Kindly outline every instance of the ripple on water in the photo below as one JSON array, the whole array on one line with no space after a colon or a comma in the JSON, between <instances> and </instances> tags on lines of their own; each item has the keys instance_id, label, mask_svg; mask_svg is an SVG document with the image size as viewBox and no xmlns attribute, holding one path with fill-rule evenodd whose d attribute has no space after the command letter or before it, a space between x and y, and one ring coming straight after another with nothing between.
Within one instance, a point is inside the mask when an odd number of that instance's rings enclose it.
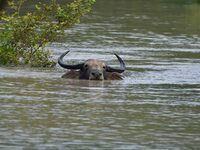
<instances>
[{"instance_id":1,"label":"ripple on water","mask_svg":"<svg viewBox=\"0 0 200 150\"><path fill-rule=\"evenodd\" d=\"M183 149L198 149L200 146L199 141L200 125L200 56L199 51L200 39L198 35L191 35L198 28L184 29L189 26L185 24L185 15L191 18L196 17L191 12L187 13L190 4L173 4L166 2L160 4L157 10L154 2L142 1L127 1L125 2L131 4L124 7L125 1L106 1L107 6L102 0L96 4L104 7L96 7L95 12L81 24L67 31L67 37L63 38L63 44L59 43L53 44L48 48L52 50L55 61L61 53L67 50L72 50L65 58L65 62L72 64L82 62L90 58L101 59L106 61L110 65L118 68L119 64L112 52L115 52L121 56L125 61L127 66L127 70L124 75L124 80L120 81L106 81L102 82L92 81L69 80L61 79L60 76L66 71L58 66L52 69L10 68L0 67L0 149L86 149ZM191 25L194 22L189 21ZM108 7L107 11L103 10ZM114 17L117 13L118 17Z\"/></svg>"}]
</instances>

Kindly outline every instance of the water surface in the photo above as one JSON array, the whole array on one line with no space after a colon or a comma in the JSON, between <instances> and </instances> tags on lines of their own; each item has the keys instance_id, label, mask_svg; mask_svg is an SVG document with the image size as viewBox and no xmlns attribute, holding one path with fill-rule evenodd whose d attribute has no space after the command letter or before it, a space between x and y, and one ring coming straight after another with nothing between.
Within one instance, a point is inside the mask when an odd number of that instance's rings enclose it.
<instances>
[{"instance_id":1,"label":"water surface","mask_svg":"<svg viewBox=\"0 0 200 150\"><path fill-rule=\"evenodd\" d=\"M116 52L123 58L127 66L127 70L124 74L124 80L120 81L105 81L101 82L95 81L71 80L61 79L60 76L66 71L58 66L53 69L43 69L15 67L0 67L0 149L5 150L16 149L14 150L31 149L51 150L76 149L165 149L187 150L188 149L199 149L200 133L200 28L200 5L198 1L192 0L183 1L177 0L155 0L151 1L141 0L102 0L96 2L92 13L82 18L82 23L70 29L66 30L66 36L61 40L52 44L49 48L52 50L55 61L62 52L68 49L72 50L66 57L65 61L69 63L78 63L90 58L102 59L106 61L111 65L116 67L119 65L115 57L112 53ZM33 5L27 5L27 9Z\"/></svg>"}]
</instances>

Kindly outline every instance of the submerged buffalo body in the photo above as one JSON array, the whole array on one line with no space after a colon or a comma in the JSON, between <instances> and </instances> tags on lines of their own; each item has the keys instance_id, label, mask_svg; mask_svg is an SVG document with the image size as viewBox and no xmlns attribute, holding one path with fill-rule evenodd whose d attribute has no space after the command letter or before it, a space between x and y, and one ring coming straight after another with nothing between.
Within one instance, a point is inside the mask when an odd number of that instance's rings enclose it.
<instances>
[{"instance_id":1,"label":"submerged buffalo body","mask_svg":"<svg viewBox=\"0 0 200 150\"><path fill-rule=\"evenodd\" d=\"M90 59L82 63L74 65L69 65L64 63L63 60L64 56L70 51L68 51L64 53L58 58L58 64L62 67L66 69L70 69L70 71L69 71L62 76L62 78L74 79L78 79L95 80L118 80L122 79L122 77L121 72L122 74L125 70L125 64L123 60L116 54L115 55L120 63L120 68L114 68L107 65L106 64L104 61L94 59Z\"/></svg>"}]
</instances>

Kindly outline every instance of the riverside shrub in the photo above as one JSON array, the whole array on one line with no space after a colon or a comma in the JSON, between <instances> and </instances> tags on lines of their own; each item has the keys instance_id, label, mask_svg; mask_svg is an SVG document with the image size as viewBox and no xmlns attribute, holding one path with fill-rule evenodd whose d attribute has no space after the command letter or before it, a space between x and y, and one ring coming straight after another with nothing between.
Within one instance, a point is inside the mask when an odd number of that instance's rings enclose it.
<instances>
[{"instance_id":1,"label":"riverside shrub","mask_svg":"<svg viewBox=\"0 0 200 150\"><path fill-rule=\"evenodd\" d=\"M94 4L95 0L75 0L70 3L62 4L62 5L57 2L57 0L51 0L50 3L42 3L40 2L35 5L35 9L32 11L26 12L22 14L21 9L26 1L27 0L13 0L8 2L8 11L2 11L0 17L1 21L0 26L0 64L5 64L20 65L18 64L28 65L36 67L51 67L56 63L52 60L50 51L46 49L48 44L57 40L57 38L64 34L64 30L71 27L75 24L80 22L80 18L91 10L92 5Z\"/></svg>"}]
</instances>

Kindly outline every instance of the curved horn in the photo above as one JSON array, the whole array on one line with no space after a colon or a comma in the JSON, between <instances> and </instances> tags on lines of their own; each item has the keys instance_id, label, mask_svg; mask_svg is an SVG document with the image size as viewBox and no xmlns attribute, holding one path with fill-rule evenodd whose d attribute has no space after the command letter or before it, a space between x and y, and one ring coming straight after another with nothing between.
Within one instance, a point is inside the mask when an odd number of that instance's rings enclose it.
<instances>
[{"instance_id":1,"label":"curved horn","mask_svg":"<svg viewBox=\"0 0 200 150\"><path fill-rule=\"evenodd\" d=\"M58 64L62 67L66 69L81 69L83 66L83 64L72 65L68 65L63 62L63 59L66 54L70 52L71 51L67 51L61 55L58 59Z\"/></svg>"},{"instance_id":2,"label":"curved horn","mask_svg":"<svg viewBox=\"0 0 200 150\"><path fill-rule=\"evenodd\" d=\"M124 61L123 62L122 58L120 58L115 52L114 54L117 58L120 63L120 68L119 69L110 67L111 66L107 66L106 71L109 72L116 72L121 73L125 71L126 67Z\"/></svg>"}]
</instances>

